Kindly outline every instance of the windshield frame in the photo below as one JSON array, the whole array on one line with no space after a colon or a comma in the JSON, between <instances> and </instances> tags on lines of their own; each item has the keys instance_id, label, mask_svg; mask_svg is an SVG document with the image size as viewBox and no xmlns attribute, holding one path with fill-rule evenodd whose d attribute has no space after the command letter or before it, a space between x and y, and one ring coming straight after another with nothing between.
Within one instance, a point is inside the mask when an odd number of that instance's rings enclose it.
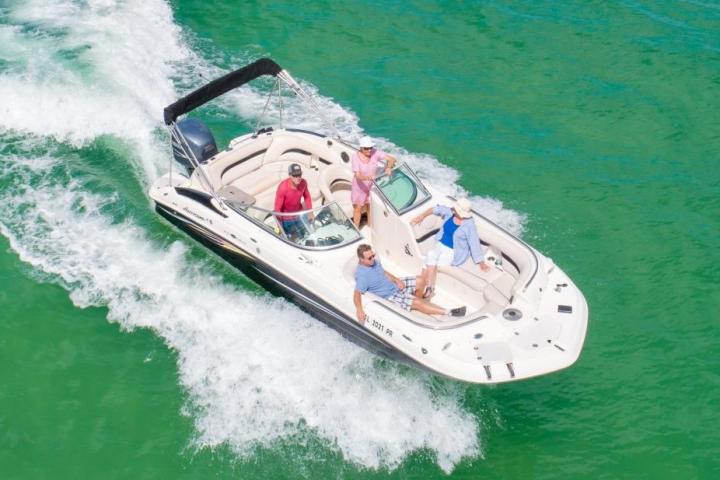
<instances>
[{"instance_id":1,"label":"windshield frame","mask_svg":"<svg viewBox=\"0 0 720 480\"><path fill-rule=\"evenodd\" d=\"M385 204L389 206L398 216L400 216L426 203L432 199L432 195L418 177L414 171L405 161L394 167L391 173L391 175L397 170L403 169L403 173L409 176L411 180L417 185L420 191L426 195L425 199L418 203L406 207L400 210L397 209L377 183L377 181L386 177L388 175L384 174L380 175L373 180L373 187L375 188Z\"/></svg>"},{"instance_id":2,"label":"windshield frame","mask_svg":"<svg viewBox=\"0 0 720 480\"><path fill-rule=\"evenodd\" d=\"M327 251L345 247L363 239L364 237L351 220L345 216L345 219L349 221L353 229L358 234L356 238L333 245L319 246L306 246L293 241L288 238L281 226L278 234L273 228L249 214L236 203L223 198L223 202L234 212L249 220L253 223L259 226L265 231L272 234L272 236L296 248L309 251ZM336 200L329 203L316 207L295 212L279 212L252 205L244 205L244 209L253 209L274 216L279 225L278 216L292 216L318 212L333 205L335 205L340 212L345 213Z\"/></svg>"}]
</instances>

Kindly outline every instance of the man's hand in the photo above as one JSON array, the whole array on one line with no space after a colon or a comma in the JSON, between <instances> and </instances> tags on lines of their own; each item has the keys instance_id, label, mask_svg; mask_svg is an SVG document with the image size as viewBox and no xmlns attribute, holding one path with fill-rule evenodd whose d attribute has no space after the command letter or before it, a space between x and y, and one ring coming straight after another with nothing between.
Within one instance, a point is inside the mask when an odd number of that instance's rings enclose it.
<instances>
[{"instance_id":1,"label":"man's hand","mask_svg":"<svg viewBox=\"0 0 720 480\"><path fill-rule=\"evenodd\" d=\"M353 299L356 309L356 316L360 324L364 325L366 316L364 310L362 306L361 292L356 289L353 295Z\"/></svg>"},{"instance_id":2,"label":"man's hand","mask_svg":"<svg viewBox=\"0 0 720 480\"><path fill-rule=\"evenodd\" d=\"M401 279L397 278L396 278L394 282L401 290L405 288L405 284Z\"/></svg>"},{"instance_id":3,"label":"man's hand","mask_svg":"<svg viewBox=\"0 0 720 480\"><path fill-rule=\"evenodd\" d=\"M479 263L480 269L483 271L488 271L490 270L490 266L487 265L486 262L483 261Z\"/></svg>"}]
</instances>

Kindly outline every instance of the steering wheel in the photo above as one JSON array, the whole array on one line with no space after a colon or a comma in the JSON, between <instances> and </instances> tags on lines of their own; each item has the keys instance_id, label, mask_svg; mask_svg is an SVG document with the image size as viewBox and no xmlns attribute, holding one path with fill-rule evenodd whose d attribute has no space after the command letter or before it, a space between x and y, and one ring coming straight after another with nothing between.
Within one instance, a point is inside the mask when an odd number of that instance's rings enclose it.
<instances>
[{"instance_id":1,"label":"steering wheel","mask_svg":"<svg viewBox=\"0 0 720 480\"><path fill-rule=\"evenodd\" d=\"M322 210L316 217L313 223L316 228L319 228L328 225L332 222L332 213L326 210Z\"/></svg>"}]
</instances>

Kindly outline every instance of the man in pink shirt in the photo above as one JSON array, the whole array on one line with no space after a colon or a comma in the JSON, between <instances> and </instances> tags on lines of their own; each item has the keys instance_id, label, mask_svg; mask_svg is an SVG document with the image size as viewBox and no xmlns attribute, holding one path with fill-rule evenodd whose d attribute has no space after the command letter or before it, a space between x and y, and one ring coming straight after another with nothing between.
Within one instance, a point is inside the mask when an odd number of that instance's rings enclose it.
<instances>
[{"instance_id":1,"label":"man in pink shirt","mask_svg":"<svg viewBox=\"0 0 720 480\"><path fill-rule=\"evenodd\" d=\"M278 186L276 193L274 207L274 212L295 212L312 208L312 202L307 183L302 177L302 171L300 165L296 163L292 163L288 168L289 177L282 181ZM282 216L278 215L278 219L281 220L283 229L288 237L297 237L301 236L305 228L299 216ZM307 217L312 220L313 216L310 212ZM304 209L301 201L301 199L304 203Z\"/></svg>"}]
</instances>

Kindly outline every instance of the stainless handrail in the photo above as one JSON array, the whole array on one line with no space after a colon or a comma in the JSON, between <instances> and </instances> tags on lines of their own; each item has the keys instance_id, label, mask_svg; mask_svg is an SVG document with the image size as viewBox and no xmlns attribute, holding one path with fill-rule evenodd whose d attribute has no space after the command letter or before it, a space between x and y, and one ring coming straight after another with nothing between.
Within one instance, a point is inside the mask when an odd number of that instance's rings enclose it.
<instances>
[{"instance_id":1,"label":"stainless handrail","mask_svg":"<svg viewBox=\"0 0 720 480\"><path fill-rule=\"evenodd\" d=\"M294 91L296 95L308 104L322 120L327 125L331 128L335 137L341 138L338 130L334 122L328 119L312 97L308 94L290 74L287 70L282 70L278 73L277 77L281 79Z\"/></svg>"}]
</instances>

